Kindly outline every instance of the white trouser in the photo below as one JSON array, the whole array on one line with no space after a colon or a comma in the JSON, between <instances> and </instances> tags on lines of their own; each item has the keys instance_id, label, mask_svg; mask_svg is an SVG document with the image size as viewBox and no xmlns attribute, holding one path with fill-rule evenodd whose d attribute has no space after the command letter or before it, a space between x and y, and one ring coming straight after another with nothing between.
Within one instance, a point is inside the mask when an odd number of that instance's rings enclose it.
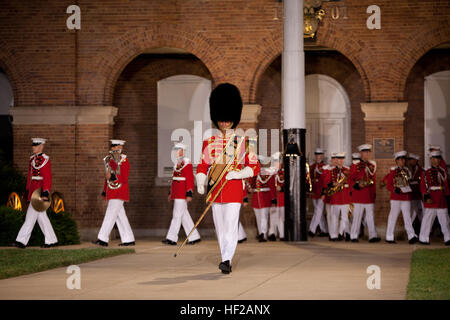
<instances>
[{"instance_id":1,"label":"white trouser","mask_svg":"<svg viewBox=\"0 0 450 320\"><path fill-rule=\"evenodd\" d=\"M169 229L166 238L172 241L177 242L178 238L178 234L182 225L184 230L187 237L195 225L189 213L187 205L187 201L184 199L174 199L173 215ZM200 235L196 228L192 234L187 241L194 241L200 239Z\"/></svg>"},{"instance_id":2,"label":"white trouser","mask_svg":"<svg viewBox=\"0 0 450 320\"><path fill-rule=\"evenodd\" d=\"M268 226L269 212L270 208L268 207L266 208L254 209L255 216L256 218L258 233L258 235L262 233L263 233L265 238L267 237Z\"/></svg>"},{"instance_id":3,"label":"white trouser","mask_svg":"<svg viewBox=\"0 0 450 320\"><path fill-rule=\"evenodd\" d=\"M316 233L317 226L320 225L320 228L322 232L327 232L327 226L324 215L323 214L324 204L323 200L321 198L317 199L312 199L313 204L314 208L314 213L312 218L311 221L309 230L313 233Z\"/></svg>"},{"instance_id":4,"label":"white trouser","mask_svg":"<svg viewBox=\"0 0 450 320\"><path fill-rule=\"evenodd\" d=\"M241 222L239 220L238 233L238 241L242 240L247 238L247 236L244 228Z\"/></svg>"},{"instance_id":5,"label":"white trouser","mask_svg":"<svg viewBox=\"0 0 450 320\"><path fill-rule=\"evenodd\" d=\"M348 228L348 210L349 206L350 205L347 204L343 205L331 205L330 211L331 209L330 215L329 234L331 239L337 238L341 228L344 230L347 225L347 230ZM339 216L342 222L344 223L340 224L339 221Z\"/></svg>"},{"instance_id":6,"label":"white trouser","mask_svg":"<svg viewBox=\"0 0 450 320\"><path fill-rule=\"evenodd\" d=\"M134 242L135 240L132 230L126 215L123 203L125 201L118 199L110 199L108 203L104 219L98 235L98 239L105 242L109 242L109 236L116 222L121 239L122 243Z\"/></svg>"},{"instance_id":7,"label":"white trouser","mask_svg":"<svg viewBox=\"0 0 450 320\"><path fill-rule=\"evenodd\" d=\"M420 234L419 240L423 242L429 242L429 237L436 215L441 226L441 230L444 235L444 241L446 242L450 240L450 228L449 223L448 208L424 208L424 212L421 225Z\"/></svg>"},{"instance_id":8,"label":"white trouser","mask_svg":"<svg viewBox=\"0 0 450 320\"><path fill-rule=\"evenodd\" d=\"M422 219L424 209L422 200L411 200L411 221L414 222L415 218L418 217L420 222Z\"/></svg>"},{"instance_id":9,"label":"white trouser","mask_svg":"<svg viewBox=\"0 0 450 320\"><path fill-rule=\"evenodd\" d=\"M270 211L270 214L269 235L273 234L276 235L278 234L280 238L284 238L284 207L271 207L269 213Z\"/></svg>"},{"instance_id":10,"label":"white trouser","mask_svg":"<svg viewBox=\"0 0 450 320\"><path fill-rule=\"evenodd\" d=\"M27 245L31 235L31 234L37 219L37 221L44 235L45 239L45 244L53 244L58 242L57 238L47 215L46 211L39 212L34 209L30 203L27 210L25 221L20 230L16 239L19 242L25 245Z\"/></svg>"},{"instance_id":11,"label":"white trouser","mask_svg":"<svg viewBox=\"0 0 450 320\"><path fill-rule=\"evenodd\" d=\"M365 203L354 203L353 214L351 229L350 235L352 240L358 239L360 231L361 223L363 215L365 214L365 218L364 221L366 222L368 229L369 239L376 238L378 237L375 226L374 219L374 203L363 204Z\"/></svg>"},{"instance_id":12,"label":"white trouser","mask_svg":"<svg viewBox=\"0 0 450 320\"><path fill-rule=\"evenodd\" d=\"M414 231L411 220L411 201L390 200L391 209L388 217L388 221L386 235L386 241L394 241L394 235L395 227L399 213L402 212L403 219L406 232L408 236L408 241L417 236Z\"/></svg>"},{"instance_id":13,"label":"white trouser","mask_svg":"<svg viewBox=\"0 0 450 320\"><path fill-rule=\"evenodd\" d=\"M212 207L213 219L216 231L216 233L221 253L222 262L228 260L231 262L235 252L237 244L238 238L238 232L239 218L241 203L213 203Z\"/></svg>"},{"instance_id":14,"label":"white trouser","mask_svg":"<svg viewBox=\"0 0 450 320\"><path fill-rule=\"evenodd\" d=\"M331 224L331 205L329 203L325 203L326 220L327 228L328 226L327 230L329 233L329 229Z\"/></svg>"}]
</instances>

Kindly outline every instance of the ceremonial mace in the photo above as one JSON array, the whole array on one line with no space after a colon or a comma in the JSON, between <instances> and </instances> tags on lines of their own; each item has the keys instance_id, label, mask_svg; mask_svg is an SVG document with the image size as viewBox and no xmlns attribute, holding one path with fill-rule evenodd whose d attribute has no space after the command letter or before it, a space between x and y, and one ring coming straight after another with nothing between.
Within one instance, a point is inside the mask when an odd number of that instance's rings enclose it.
<instances>
[{"instance_id":1,"label":"ceremonial mace","mask_svg":"<svg viewBox=\"0 0 450 320\"><path fill-rule=\"evenodd\" d=\"M225 180L225 181L220 188L208 205L198 220L189 234L181 245L178 249L176 253L175 252L174 257L178 257L177 256L179 252L184 246L189 238L189 237L197 227L204 217L222 190L229 180ZM241 145L245 138L244 136L239 143L237 149L239 151ZM233 170L237 167L236 166L241 162L239 161L234 165L232 170ZM246 153L247 152L244 152L244 158ZM235 155L232 161L234 161ZM212 194L212 189L211 192Z\"/></svg>"}]
</instances>

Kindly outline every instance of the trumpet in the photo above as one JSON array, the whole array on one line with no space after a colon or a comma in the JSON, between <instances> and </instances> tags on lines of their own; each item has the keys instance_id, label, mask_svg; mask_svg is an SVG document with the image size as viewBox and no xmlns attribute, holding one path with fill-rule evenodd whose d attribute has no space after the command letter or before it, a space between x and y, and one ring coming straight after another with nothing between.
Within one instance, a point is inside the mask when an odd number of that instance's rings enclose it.
<instances>
[{"instance_id":1,"label":"trumpet","mask_svg":"<svg viewBox=\"0 0 450 320\"><path fill-rule=\"evenodd\" d=\"M109 173L108 172L112 175L116 176L120 174L120 159L121 151L119 150L115 150L113 151L109 151L108 155L104 158L105 173ZM120 183L115 180L111 180L111 178L107 180L107 184L109 188L113 190L118 189L122 186L122 183ZM113 170L109 164L111 160L114 160L117 164L117 169Z\"/></svg>"}]
</instances>

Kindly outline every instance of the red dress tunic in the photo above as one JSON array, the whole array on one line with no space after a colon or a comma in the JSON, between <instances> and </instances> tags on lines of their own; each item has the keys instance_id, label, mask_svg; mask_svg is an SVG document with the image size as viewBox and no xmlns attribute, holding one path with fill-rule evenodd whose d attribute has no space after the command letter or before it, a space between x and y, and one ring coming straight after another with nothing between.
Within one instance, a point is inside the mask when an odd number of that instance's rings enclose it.
<instances>
[{"instance_id":1,"label":"red dress tunic","mask_svg":"<svg viewBox=\"0 0 450 320\"><path fill-rule=\"evenodd\" d=\"M376 192L376 163L373 161L364 161L362 160L355 164L352 164L350 168L349 183L351 190L353 203L360 203L367 204L375 202ZM369 181L370 178L373 182L373 184L364 187L360 187L360 190L355 189L354 186L358 181Z\"/></svg>"},{"instance_id":2,"label":"red dress tunic","mask_svg":"<svg viewBox=\"0 0 450 320\"><path fill-rule=\"evenodd\" d=\"M117 189L112 189L108 186L106 178L104 184L104 191L106 194L106 199L109 200L114 199L118 199L126 201L129 201L129 186L128 181L130 166L127 156L122 154L119 161L120 167L120 173L116 174L117 180L116 182L121 183L121 187ZM112 158L109 163L112 170L117 170L118 165Z\"/></svg>"},{"instance_id":3,"label":"red dress tunic","mask_svg":"<svg viewBox=\"0 0 450 320\"><path fill-rule=\"evenodd\" d=\"M232 136L230 137L214 136L203 141L202 158L200 163L197 167L197 174L202 173L207 175L210 168L215 165L215 161L223 155L224 150L227 151L227 146L235 146L230 148L237 154L231 167L234 167L235 170L241 170L245 167L250 167L253 171L253 175L255 176L259 173L260 167L256 154L249 152L246 147L247 142L246 140L238 147L241 137ZM244 183L242 179L225 180L229 170L223 176L217 183L215 189L210 192L208 187L207 201L211 201L218 192L223 184L227 181L226 184L218 195L214 202L219 203L242 203L244 194Z\"/></svg>"},{"instance_id":4,"label":"red dress tunic","mask_svg":"<svg viewBox=\"0 0 450 320\"><path fill-rule=\"evenodd\" d=\"M257 209L265 208L270 207L275 204L277 199L275 183L275 175L265 174L260 174L256 177L249 179L249 181L253 192L252 201L252 208Z\"/></svg>"},{"instance_id":5,"label":"red dress tunic","mask_svg":"<svg viewBox=\"0 0 450 320\"><path fill-rule=\"evenodd\" d=\"M42 188L42 191L47 191L49 194L52 184L52 180L51 163L48 155L42 153L35 155L30 157L29 164L27 179L27 184L26 188L27 192L27 200L30 201L33 192L38 188Z\"/></svg>"},{"instance_id":6,"label":"red dress tunic","mask_svg":"<svg viewBox=\"0 0 450 320\"><path fill-rule=\"evenodd\" d=\"M191 198L194 187L194 183L193 168L192 164L188 158L184 158L181 162L176 164L174 167L171 186L171 190L170 194L172 199L186 199L188 194Z\"/></svg>"},{"instance_id":7,"label":"red dress tunic","mask_svg":"<svg viewBox=\"0 0 450 320\"><path fill-rule=\"evenodd\" d=\"M284 202L285 198L284 191L284 170L282 167L277 173L275 176L275 185L277 197L277 207L284 207ZM280 191L277 190L279 187Z\"/></svg>"},{"instance_id":8,"label":"red dress tunic","mask_svg":"<svg viewBox=\"0 0 450 320\"><path fill-rule=\"evenodd\" d=\"M446 171L440 166L438 167L432 167L424 171L423 171L421 180L420 185L422 194L429 194L431 198L431 204L424 200L424 208L447 208L447 204L445 196L450 194L450 189L448 185L448 177Z\"/></svg>"},{"instance_id":9,"label":"red dress tunic","mask_svg":"<svg viewBox=\"0 0 450 320\"><path fill-rule=\"evenodd\" d=\"M310 174L312 185L311 199L317 199L321 197L322 185L322 181L321 177L323 172L323 167L326 165L323 161L319 163L313 163L310 167Z\"/></svg>"},{"instance_id":10,"label":"red dress tunic","mask_svg":"<svg viewBox=\"0 0 450 320\"><path fill-rule=\"evenodd\" d=\"M391 192L390 199L391 200L410 201L412 198L412 192L403 193L403 192L399 193L399 194L394 191L395 189L394 183L395 177L400 177L402 170L410 179L411 175L411 174L408 168L406 167L401 168L397 166L396 167L392 167L386 181L386 186L389 191Z\"/></svg>"},{"instance_id":11,"label":"red dress tunic","mask_svg":"<svg viewBox=\"0 0 450 320\"><path fill-rule=\"evenodd\" d=\"M329 188L333 186L334 183L338 182L339 179L344 178L343 187L341 191L335 193L329 197L329 203L332 205L342 205L350 203L350 190L348 182L349 168L345 166L341 168L332 166L334 167L330 167L330 170L327 170L327 173L324 178L323 182L325 187Z\"/></svg>"}]
</instances>

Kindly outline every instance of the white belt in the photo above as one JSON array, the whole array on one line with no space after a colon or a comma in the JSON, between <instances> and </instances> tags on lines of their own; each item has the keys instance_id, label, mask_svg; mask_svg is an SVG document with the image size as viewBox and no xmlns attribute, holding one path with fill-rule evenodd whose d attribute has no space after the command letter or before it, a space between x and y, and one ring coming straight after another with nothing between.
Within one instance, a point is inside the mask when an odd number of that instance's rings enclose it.
<instances>
[{"instance_id":1,"label":"white belt","mask_svg":"<svg viewBox=\"0 0 450 320\"><path fill-rule=\"evenodd\" d=\"M186 179L186 177L173 177L172 179L176 181L185 181Z\"/></svg>"},{"instance_id":2,"label":"white belt","mask_svg":"<svg viewBox=\"0 0 450 320\"><path fill-rule=\"evenodd\" d=\"M43 180L43 177L41 176L32 176L32 178L30 179L35 180Z\"/></svg>"},{"instance_id":3,"label":"white belt","mask_svg":"<svg viewBox=\"0 0 450 320\"><path fill-rule=\"evenodd\" d=\"M439 186L432 186L431 185L430 190L434 191L439 190L443 190L443 187Z\"/></svg>"},{"instance_id":4,"label":"white belt","mask_svg":"<svg viewBox=\"0 0 450 320\"><path fill-rule=\"evenodd\" d=\"M410 181L409 184L412 185L417 185L418 183L418 181Z\"/></svg>"},{"instance_id":5,"label":"white belt","mask_svg":"<svg viewBox=\"0 0 450 320\"><path fill-rule=\"evenodd\" d=\"M258 188L253 190L255 192L266 192L270 191L270 188Z\"/></svg>"}]
</instances>

